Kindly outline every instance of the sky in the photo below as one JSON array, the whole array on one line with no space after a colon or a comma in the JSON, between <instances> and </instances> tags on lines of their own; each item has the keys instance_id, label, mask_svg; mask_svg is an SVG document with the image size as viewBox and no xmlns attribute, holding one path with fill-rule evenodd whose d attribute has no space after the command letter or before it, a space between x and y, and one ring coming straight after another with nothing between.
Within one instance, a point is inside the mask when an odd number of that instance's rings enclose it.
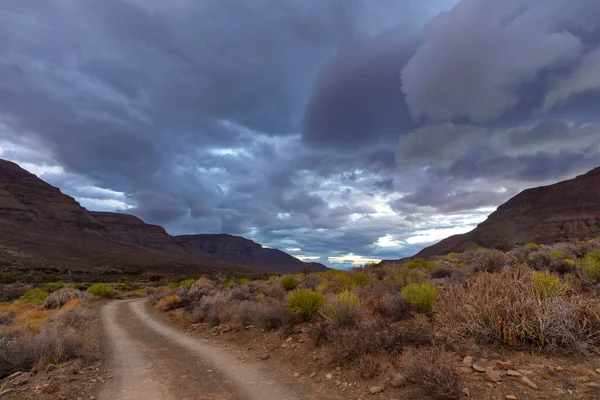
<instances>
[{"instance_id":1,"label":"sky","mask_svg":"<svg viewBox=\"0 0 600 400\"><path fill-rule=\"evenodd\" d=\"M126 212L163 227L171 234L222 233L240 235L308 260L339 267L407 256L446 236L471 230L493 210L521 190L570 178L600 165L600 3L596 0L237 0L0 0L0 157L12 160L74 197L88 209Z\"/></svg>"}]
</instances>

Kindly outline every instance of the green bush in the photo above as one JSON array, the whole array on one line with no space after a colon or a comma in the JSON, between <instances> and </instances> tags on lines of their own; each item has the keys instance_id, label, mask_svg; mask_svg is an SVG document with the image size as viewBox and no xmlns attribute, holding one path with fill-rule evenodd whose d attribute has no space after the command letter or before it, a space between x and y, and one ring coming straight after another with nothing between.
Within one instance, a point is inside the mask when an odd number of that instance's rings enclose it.
<instances>
[{"instance_id":1,"label":"green bush","mask_svg":"<svg viewBox=\"0 0 600 400\"><path fill-rule=\"evenodd\" d=\"M104 298L109 298L114 296L116 292L114 288L111 285L102 283L97 283L99 284L94 284L87 289L87 292L96 296Z\"/></svg>"},{"instance_id":2,"label":"green bush","mask_svg":"<svg viewBox=\"0 0 600 400\"><path fill-rule=\"evenodd\" d=\"M276 275L271 275L268 277L268 281L274 281L278 279L278 276Z\"/></svg>"},{"instance_id":3,"label":"green bush","mask_svg":"<svg viewBox=\"0 0 600 400\"><path fill-rule=\"evenodd\" d=\"M388 275L384 277L383 281L386 285L390 286L395 290L400 290L407 285L411 284L415 284L424 282L427 278L427 274L424 270L420 268L416 269L411 269L406 265L398 268Z\"/></svg>"},{"instance_id":4,"label":"green bush","mask_svg":"<svg viewBox=\"0 0 600 400\"><path fill-rule=\"evenodd\" d=\"M542 300L551 297L555 297L565 293L567 288L567 286L563 284L558 276L547 271L543 272L534 271L533 281L534 289L538 297Z\"/></svg>"},{"instance_id":5,"label":"green bush","mask_svg":"<svg viewBox=\"0 0 600 400\"><path fill-rule=\"evenodd\" d=\"M59 282L46 282L48 283L43 283L38 285L39 287L40 288L48 292L53 292L62 288L63 286L63 284Z\"/></svg>"},{"instance_id":6,"label":"green bush","mask_svg":"<svg viewBox=\"0 0 600 400\"><path fill-rule=\"evenodd\" d=\"M28 289L24 294L24 295L19 298L19 301L23 303L40 304L47 298L49 294L47 291L37 288L32 289Z\"/></svg>"},{"instance_id":7,"label":"green bush","mask_svg":"<svg viewBox=\"0 0 600 400\"><path fill-rule=\"evenodd\" d=\"M550 257L553 258L566 258L566 254L562 251L554 251L550 253Z\"/></svg>"},{"instance_id":8,"label":"green bush","mask_svg":"<svg viewBox=\"0 0 600 400\"><path fill-rule=\"evenodd\" d=\"M589 253L583 258L579 260L579 265L580 269L585 277L593 281L600 281L600 251L594 251Z\"/></svg>"},{"instance_id":9,"label":"green bush","mask_svg":"<svg viewBox=\"0 0 600 400\"><path fill-rule=\"evenodd\" d=\"M360 315L360 301L358 295L346 290L337 295L335 299L327 302L321 309L321 314L328 320L335 325L342 326L351 326L356 324Z\"/></svg>"},{"instance_id":10,"label":"green bush","mask_svg":"<svg viewBox=\"0 0 600 400\"><path fill-rule=\"evenodd\" d=\"M197 280L195 279L188 279L181 281L179 286L183 289L188 290L190 289Z\"/></svg>"},{"instance_id":11,"label":"green bush","mask_svg":"<svg viewBox=\"0 0 600 400\"><path fill-rule=\"evenodd\" d=\"M415 258L406 264L406 266L410 269L422 268L430 271L434 269L439 266L439 264L435 262L426 260L421 258Z\"/></svg>"},{"instance_id":12,"label":"green bush","mask_svg":"<svg viewBox=\"0 0 600 400\"><path fill-rule=\"evenodd\" d=\"M238 279L237 283L240 285L246 285L252 282L251 281L251 280L247 278L241 278L239 279Z\"/></svg>"},{"instance_id":13,"label":"green bush","mask_svg":"<svg viewBox=\"0 0 600 400\"><path fill-rule=\"evenodd\" d=\"M432 312L433 306L438 296L439 292L437 286L429 284L424 282L425 283L413 283L406 286L402 291L402 297L412 306L418 309L420 313L429 314Z\"/></svg>"},{"instance_id":14,"label":"green bush","mask_svg":"<svg viewBox=\"0 0 600 400\"><path fill-rule=\"evenodd\" d=\"M319 313L320 309L326 302L325 296L307 289L303 289L291 293L288 298L286 310L299 314L304 321L308 322L314 319Z\"/></svg>"},{"instance_id":15,"label":"green bush","mask_svg":"<svg viewBox=\"0 0 600 400\"><path fill-rule=\"evenodd\" d=\"M286 276L281 279L281 284L283 288L287 291L293 290L294 289L298 286L298 282L297 279L291 276Z\"/></svg>"},{"instance_id":16,"label":"green bush","mask_svg":"<svg viewBox=\"0 0 600 400\"><path fill-rule=\"evenodd\" d=\"M319 290L323 292L334 293L339 293L345 290L352 289L355 285L355 283L349 274L343 271L337 270L331 270L324 273L323 276L325 278L319 285Z\"/></svg>"},{"instance_id":17,"label":"green bush","mask_svg":"<svg viewBox=\"0 0 600 400\"><path fill-rule=\"evenodd\" d=\"M227 288L231 286L233 282L232 281L231 279L227 279L229 280L225 280L219 283L219 286L222 287Z\"/></svg>"},{"instance_id":18,"label":"green bush","mask_svg":"<svg viewBox=\"0 0 600 400\"><path fill-rule=\"evenodd\" d=\"M369 279L367 275L364 273L357 273L351 276L352 283L356 286L361 287L368 285L367 284Z\"/></svg>"}]
</instances>

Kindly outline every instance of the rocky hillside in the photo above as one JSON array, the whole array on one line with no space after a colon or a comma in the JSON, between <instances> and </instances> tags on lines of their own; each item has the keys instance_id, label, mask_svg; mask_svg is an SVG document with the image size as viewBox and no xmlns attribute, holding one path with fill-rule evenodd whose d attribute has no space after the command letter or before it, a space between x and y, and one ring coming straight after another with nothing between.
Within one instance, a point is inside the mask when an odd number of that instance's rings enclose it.
<instances>
[{"instance_id":1,"label":"rocky hillside","mask_svg":"<svg viewBox=\"0 0 600 400\"><path fill-rule=\"evenodd\" d=\"M576 178L551 185L524 190L501 206L474 230L465 234L452 236L418 253L418 257L427 257L461 251L482 246L492 248L509 248L529 242L544 243L592 237L600 235L600 167Z\"/></svg>"},{"instance_id":2,"label":"rocky hillside","mask_svg":"<svg viewBox=\"0 0 600 400\"><path fill-rule=\"evenodd\" d=\"M275 249L265 248L258 243L243 237L224 234L200 234L196 235L185 235L176 237L180 242L217 258L231 262L255 267L260 266L276 266L283 270L297 272L306 266L310 266L313 271L324 271L328 269L324 265L316 263L311 263L308 265L300 260L282 251Z\"/></svg>"},{"instance_id":3,"label":"rocky hillside","mask_svg":"<svg viewBox=\"0 0 600 400\"><path fill-rule=\"evenodd\" d=\"M263 249L261 245L244 238L225 235L199 235L204 241L197 239L188 245L186 240L181 241L171 236L160 226L147 224L135 216L125 214L88 211L72 198L14 163L0 159L0 267L23 266L52 267L86 269L139 268L159 271L204 274L254 271L275 273L300 272L305 263L283 252L272 249Z\"/></svg>"},{"instance_id":4,"label":"rocky hillside","mask_svg":"<svg viewBox=\"0 0 600 400\"><path fill-rule=\"evenodd\" d=\"M162 226L147 224L140 219L134 216L120 213L102 212L92 212L89 213L108 230L110 237L118 241L139 245L148 248L167 252L175 254L184 254L188 253L188 249L178 241L167 233Z\"/></svg>"},{"instance_id":5,"label":"rocky hillside","mask_svg":"<svg viewBox=\"0 0 600 400\"><path fill-rule=\"evenodd\" d=\"M71 197L65 195L58 189L47 183L13 163L0 159L0 219L8 222L26 225L43 225L57 229L69 231L74 229L102 231L104 227Z\"/></svg>"}]
</instances>

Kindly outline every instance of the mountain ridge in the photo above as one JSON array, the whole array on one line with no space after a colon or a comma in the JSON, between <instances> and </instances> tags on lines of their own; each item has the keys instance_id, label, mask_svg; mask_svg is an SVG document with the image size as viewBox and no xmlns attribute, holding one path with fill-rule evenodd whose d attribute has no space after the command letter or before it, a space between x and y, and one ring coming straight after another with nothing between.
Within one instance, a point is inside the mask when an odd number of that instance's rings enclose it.
<instances>
[{"instance_id":1,"label":"mountain ridge","mask_svg":"<svg viewBox=\"0 0 600 400\"><path fill-rule=\"evenodd\" d=\"M460 252L479 247L503 249L525 244L529 242L548 243L568 239L582 239L600 234L600 166L574 178L548 185L525 189L501 205L473 230L467 233L452 236L422 250L414 256L423 258L455 252Z\"/></svg>"},{"instance_id":2,"label":"mountain ridge","mask_svg":"<svg viewBox=\"0 0 600 400\"><path fill-rule=\"evenodd\" d=\"M279 250L259 248L254 250L254 254L265 253L256 259L244 260L239 257L225 257L223 253L217 257L201 250L197 243L191 246L170 235L160 226L146 223L139 218L129 214L113 212L90 211L81 206L75 199L12 162L0 159L0 249L1 266L8 266L12 263L26 262L70 268L145 268L150 270L188 273L192 272L212 274L222 272L284 273L297 272L309 265ZM271 260L266 253L278 256ZM244 254L241 248L237 253Z\"/></svg>"}]
</instances>

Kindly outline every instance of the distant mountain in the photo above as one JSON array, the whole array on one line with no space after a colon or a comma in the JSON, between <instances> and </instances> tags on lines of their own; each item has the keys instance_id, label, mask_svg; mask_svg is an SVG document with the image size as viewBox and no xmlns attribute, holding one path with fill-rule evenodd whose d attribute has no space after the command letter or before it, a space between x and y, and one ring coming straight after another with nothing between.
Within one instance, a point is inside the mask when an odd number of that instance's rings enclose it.
<instances>
[{"instance_id":1,"label":"distant mountain","mask_svg":"<svg viewBox=\"0 0 600 400\"><path fill-rule=\"evenodd\" d=\"M598 236L600 235L600 167L576 178L551 185L524 190L501 206L471 232L450 237L419 252L416 257L425 257L463 251L481 246L500 249L509 248L530 242L545 243Z\"/></svg>"},{"instance_id":2,"label":"distant mountain","mask_svg":"<svg viewBox=\"0 0 600 400\"><path fill-rule=\"evenodd\" d=\"M93 211L89 213L107 229L110 237L115 240L128 243L131 243L148 248L175 254L188 254L188 249L175 238L169 235L161 226L155 225L147 224L140 219L134 216L126 214L109 212L97 212Z\"/></svg>"},{"instance_id":3,"label":"distant mountain","mask_svg":"<svg viewBox=\"0 0 600 400\"><path fill-rule=\"evenodd\" d=\"M253 267L263 266L264 267L271 266L288 271L300 271L300 269L307 266L307 264L296 258L282 251L276 249L266 248L259 244L251 240L242 237L225 234L198 234L194 235L185 235L176 237L180 242L217 258L237 264L241 264ZM321 264L317 263L309 263L314 271L325 271L329 269Z\"/></svg>"},{"instance_id":4,"label":"distant mountain","mask_svg":"<svg viewBox=\"0 0 600 400\"><path fill-rule=\"evenodd\" d=\"M71 197L12 162L0 160L0 268L14 266L42 266L81 270L127 268L144 269L164 272L201 274L261 272L278 273L298 272L307 264L283 252L272 249L263 249L261 245L244 238L225 235L198 235L205 238L222 236L236 239L225 240L213 239L202 245L198 239L192 243L171 236L160 226L147 224L138 218L127 214L88 211Z\"/></svg>"}]
</instances>

